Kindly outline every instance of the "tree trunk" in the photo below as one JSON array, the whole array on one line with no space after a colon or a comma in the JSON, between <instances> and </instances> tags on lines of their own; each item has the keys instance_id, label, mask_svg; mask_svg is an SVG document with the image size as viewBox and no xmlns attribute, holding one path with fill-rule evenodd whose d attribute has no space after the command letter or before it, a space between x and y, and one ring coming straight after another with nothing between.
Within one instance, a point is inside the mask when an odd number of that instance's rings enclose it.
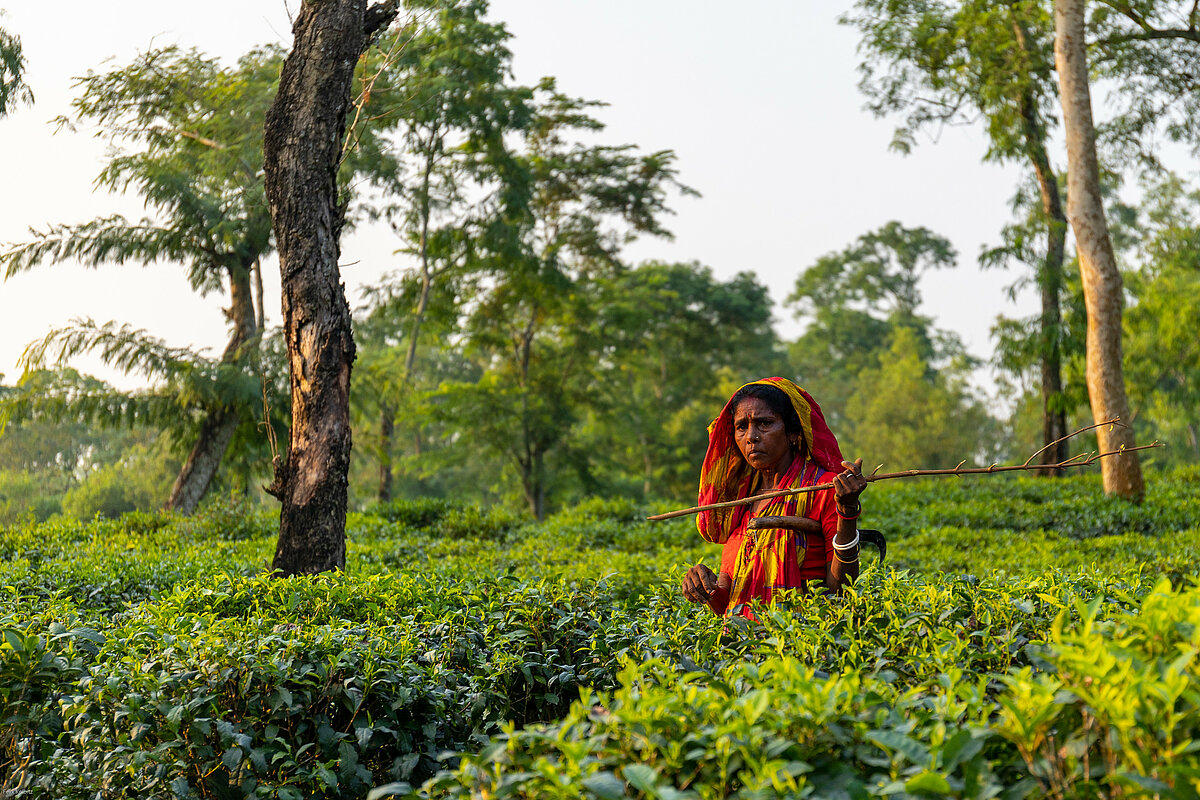
<instances>
[{"instance_id":1,"label":"tree trunk","mask_svg":"<svg viewBox=\"0 0 1200 800\"><path fill-rule=\"evenodd\" d=\"M1115 417L1128 421L1130 416L1123 375L1122 356L1122 280L1116 264L1102 204L1085 49L1085 0L1055 0L1055 56L1062 104L1068 156L1068 216L1075 234L1087 313L1086 379L1094 421L1102 422ZM1138 501L1144 494L1144 483L1136 453L1125 453L1101 460L1105 492ZM1100 451L1108 452L1135 445L1131 428L1108 426L1097 429Z\"/></svg>"},{"instance_id":2,"label":"tree trunk","mask_svg":"<svg viewBox=\"0 0 1200 800\"><path fill-rule=\"evenodd\" d=\"M253 271L256 309L257 330L261 331L265 331L265 312L263 298L264 291L262 273L261 258L255 260Z\"/></svg>"},{"instance_id":3,"label":"tree trunk","mask_svg":"<svg viewBox=\"0 0 1200 800\"><path fill-rule=\"evenodd\" d=\"M1062 320L1060 299L1063 283L1063 266L1066 240L1067 220L1061 201L1057 178L1050 166L1042 138L1030 143L1030 156L1035 169L1047 222L1047 247L1045 260L1037 275L1041 298L1040 336L1041 366L1041 383L1043 406L1043 445L1050 445L1066 436L1066 412L1060 407L1055 407L1062 394L1061 360ZM1039 464L1060 463L1068 457L1067 442L1059 442L1041 454ZM1045 470L1036 473L1044 476L1062 474L1061 470Z\"/></svg>"},{"instance_id":4,"label":"tree trunk","mask_svg":"<svg viewBox=\"0 0 1200 800\"><path fill-rule=\"evenodd\" d=\"M208 490L240 421L237 411L228 407L210 409L202 423L195 443L173 485L165 508L187 515L192 514ZM220 360L223 365L235 363L246 358L245 348L250 345L259 331L251 285L251 270L241 266L229 269L231 305L226 313L233 325L233 332Z\"/></svg>"},{"instance_id":5,"label":"tree trunk","mask_svg":"<svg viewBox=\"0 0 1200 800\"><path fill-rule=\"evenodd\" d=\"M537 521L542 521L544 517L545 501L544 457L541 452L530 453L529 459L522 462L523 475L522 480L525 496L531 512Z\"/></svg>"},{"instance_id":6,"label":"tree trunk","mask_svg":"<svg viewBox=\"0 0 1200 800\"><path fill-rule=\"evenodd\" d=\"M380 417L380 450L378 496L378 501L382 503L390 501L392 497L392 439L394 432L394 423L396 412L395 406L385 401L381 404Z\"/></svg>"},{"instance_id":7,"label":"tree trunk","mask_svg":"<svg viewBox=\"0 0 1200 800\"><path fill-rule=\"evenodd\" d=\"M638 435L638 440L641 447L643 464L643 499L649 499L653 487L652 482L654 464L651 457L651 447L647 437L644 431L639 430Z\"/></svg>"},{"instance_id":8,"label":"tree trunk","mask_svg":"<svg viewBox=\"0 0 1200 800\"><path fill-rule=\"evenodd\" d=\"M1036 274L1041 296L1040 341L1040 366L1043 409L1043 444L1046 448L1039 457L1039 464L1062 463L1068 456L1067 443L1058 441L1067 435L1065 410L1058 406L1062 394L1061 361L1062 321L1060 299L1063 283L1063 266L1068 221L1062 206L1057 176L1051 166L1046 149L1046 132L1038 111L1037 102L1031 87L1027 85L1021 94L1019 102L1025 151L1035 171L1047 224L1047 246L1045 259ZM1025 30L1021 20L1014 17L1013 28L1016 41L1027 61L1032 58ZM1063 470L1042 469L1035 473L1041 476L1063 475Z\"/></svg>"},{"instance_id":9,"label":"tree trunk","mask_svg":"<svg viewBox=\"0 0 1200 800\"><path fill-rule=\"evenodd\" d=\"M202 423L195 443L173 485L170 496L165 507L180 514L191 515L207 492L238 426L239 420L237 413L227 409L218 409L210 412Z\"/></svg>"},{"instance_id":10,"label":"tree trunk","mask_svg":"<svg viewBox=\"0 0 1200 800\"><path fill-rule=\"evenodd\" d=\"M514 344L519 366L518 382L521 389L521 429L523 457L518 459L525 496L530 509L536 520L541 521L544 507L544 491L543 458L530 425L529 397L530 389L529 384L532 344L537 317L537 308L530 311L530 318L519 338Z\"/></svg>"},{"instance_id":11,"label":"tree trunk","mask_svg":"<svg viewBox=\"0 0 1200 800\"><path fill-rule=\"evenodd\" d=\"M430 196L431 173L433 165L433 158L427 156L423 172L422 190L419 213L421 221L418 248L421 279L421 287L417 306L413 318L405 361L404 383L406 388L410 384L418 346L418 341L432 286L432 277L428 256L428 236L431 212Z\"/></svg>"},{"instance_id":12,"label":"tree trunk","mask_svg":"<svg viewBox=\"0 0 1200 800\"><path fill-rule=\"evenodd\" d=\"M265 187L279 254L284 325L290 370L292 421L287 455L277 462L271 492L281 500L280 534L272 566L284 575L316 573L345 567L345 522L351 441L349 399L351 366L355 356L350 314L338 268L344 208L339 202L337 179L355 66L372 32L396 16L396 0L367 9L365 0L304 0L294 24L294 48L283 64L278 93L266 117L264 141Z\"/></svg>"},{"instance_id":13,"label":"tree trunk","mask_svg":"<svg viewBox=\"0 0 1200 800\"><path fill-rule=\"evenodd\" d=\"M404 364L401 391L410 391L419 338L432 286L432 275L429 267L427 245L430 214L429 193L433 160L427 156L424 167L420 208L421 227L418 252L421 274L421 288L416 309L413 316ZM394 433L395 406L385 401L381 410L379 483L378 490L378 500L385 503L391 499L392 483L392 437ZM419 426L415 433L416 455L421 455Z\"/></svg>"}]
</instances>

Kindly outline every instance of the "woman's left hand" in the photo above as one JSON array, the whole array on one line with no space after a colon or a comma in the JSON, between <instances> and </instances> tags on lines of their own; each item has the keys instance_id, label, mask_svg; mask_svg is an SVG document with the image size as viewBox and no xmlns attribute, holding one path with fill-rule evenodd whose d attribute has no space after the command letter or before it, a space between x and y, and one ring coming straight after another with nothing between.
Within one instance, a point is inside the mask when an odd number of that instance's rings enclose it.
<instances>
[{"instance_id":1,"label":"woman's left hand","mask_svg":"<svg viewBox=\"0 0 1200 800\"><path fill-rule=\"evenodd\" d=\"M858 458L852 463L843 460L844 471L838 474L833 480L835 498L839 508L844 512L856 513L859 503L859 497L861 493L867 486L867 481L862 472L862 459Z\"/></svg>"}]
</instances>

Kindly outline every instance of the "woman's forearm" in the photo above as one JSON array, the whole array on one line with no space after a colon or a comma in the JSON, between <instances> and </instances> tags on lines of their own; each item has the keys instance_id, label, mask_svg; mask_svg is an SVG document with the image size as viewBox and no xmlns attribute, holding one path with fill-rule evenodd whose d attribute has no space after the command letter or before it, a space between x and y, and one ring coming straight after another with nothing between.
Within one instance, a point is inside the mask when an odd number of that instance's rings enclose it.
<instances>
[{"instance_id":1,"label":"woman's forearm","mask_svg":"<svg viewBox=\"0 0 1200 800\"><path fill-rule=\"evenodd\" d=\"M840 592L842 586L852 583L859 576L859 557L860 547L858 543L857 521L858 511L845 514L839 508L837 532L833 540L833 550L832 557L827 563L825 586L831 592Z\"/></svg>"}]
</instances>

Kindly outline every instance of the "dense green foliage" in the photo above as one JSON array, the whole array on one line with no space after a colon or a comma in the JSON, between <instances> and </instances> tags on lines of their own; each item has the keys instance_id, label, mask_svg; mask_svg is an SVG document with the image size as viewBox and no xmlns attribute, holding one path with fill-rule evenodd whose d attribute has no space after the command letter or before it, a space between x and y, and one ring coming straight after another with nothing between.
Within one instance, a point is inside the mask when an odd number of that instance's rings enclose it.
<instances>
[{"instance_id":1,"label":"dense green foliage","mask_svg":"<svg viewBox=\"0 0 1200 800\"><path fill-rule=\"evenodd\" d=\"M983 158L1022 165L1012 221L996 220L1000 240L980 255L985 266L1021 266L1012 294L1038 289L1043 305L1034 317L996 320L992 362L1003 374L996 398L980 396L979 354L969 354L954 332L939 329L921 294L923 276L961 263L944 230L883 221L809 263L798 263L788 307L805 328L785 342L772 325L779 314L759 273L719 274L700 262L633 264L628 245L638 237L669 237L671 210L697 201L670 142L619 143L605 131L603 100L573 96L550 76L526 86L513 76L512 34L484 0L407 0L398 22L361 59L341 175L347 225L387 224L397 236L391 274L365 290L353 324L351 505L428 496L530 509L539 518L591 496L655 499L689 490L705 445L704 428L736 385L771 374L795 378L822 404L847 454L895 469L1020 459L1090 415L1082 370L1085 314L1058 191L1063 175L1049 155L1061 150L1050 6L1045 0L857 0L843 19L860 36L861 88L870 110L897 122L896 146L905 151L946 125L984 125L990 146ZM182 266L197 291L229 295L230 344L219 358L174 346L117 322L77 320L32 344L23 362L32 370L0 390L0 520L65 512L81 519L167 504L186 511L203 490L255 493L269 481L289 414L282 343L265 328L260 262L275 249L261 183L262 117L273 96L282 51L257 47L230 64L172 45L83 76L66 127L90 128L113 145L96 183L145 200L144 219L111 217L34 229L29 240L0 247L4 275L72 259L88 264L169 262ZM1189 90L1200 17L1195 6L1157 1L1093 4L1089 35L1097 71L1113 80L1118 118L1105 127L1106 204L1125 275L1125 371L1137 441L1168 443L1144 459L1154 469L1200 462L1196 285L1197 196L1191 185L1158 169L1142 175L1138 208L1120 202L1133 156L1160 169L1154 144L1164 135L1196 144ZM71 371L65 362L88 352L147 379L147 387L122 391ZM95 447L96 429L110 424L151 436L154 457L168 444L173 457L130 460L124 448ZM53 444L32 469L10 455L34 438ZM0 30L0 50L20 60L19 40Z\"/></svg>"},{"instance_id":2,"label":"dense green foliage","mask_svg":"<svg viewBox=\"0 0 1200 800\"><path fill-rule=\"evenodd\" d=\"M263 574L273 547L275 519L229 499L210 504L194 517L138 513L91 523L25 521L1 533L0 784L19 797L364 797L373 786L434 796L623 797L825 796L1098 794L1184 784L1197 763L1185 744L1200 731L1200 710L1186 687L1194 675L1200 593L1190 582L1200 562L1200 476L1190 470L1153 483L1141 507L1103 498L1095 475L1049 482L1005 477L877 484L869 490L863 524L887 531L891 547L887 569L870 563L852 593L840 598L794 596L755 624L727 623L685 602L676 588L686 566L719 553L696 536L690 519L648 524L643 509L625 501L590 501L537 523L499 508L484 510L440 500L394 501L350 517L347 573L281 580Z\"/></svg>"},{"instance_id":3,"label":"dense green foliage","mask_svg":"<svg viewBox=\"0 0 1200 800\"><path fill-rule=\"evenodd\" d=\"M1197 654L1200 477L1192 466L1155 479L1141 506L1103 498L1096 478L916 482L872 488L862 523L888 532L892 554L841 597L790 595L757 624L720 620L684 602L676 586L688 565L718 557L685 520L649 525L642 506L689 492L705 443L704 426L739 383L768 374L795 375L823 404L848 453L895 469L1022 457L1040 443L1035 417L1083 409L1081 296L1058 203L1048 3L858 1L848 19L863 36L863 89L876 113L902 116L897 146L943 124L986 122L992 159L1020 162L1031 173L988 264L1024 263L1045 304L1037 318L999 321L997 360L1026 398L1003 427L969 386L976 361L921 308L920 275L957 263L948 239L925 228L886 223L802 270L789 303L808 328L791 344L777 339L768 291L751 272L723 280L700 263L629 263L625 246L639 236L669 236L665 218L687 187L673 151L605 142L598 101L565 95L550 77L528 87L513 81L508 32L481 0L408 0L403 24L363 58L342 174L348 223L385 220L399 236L398 277L371 289L356 322L354 497L345 573L278 580L266 574L277 528L274 514L244 499L266 473L287 416L282 352L264 330L260 261L274 249L261 185L261 129L283 52L255 49L230 66L176 46L149 50L129 65L82 77L69 125L91 125L113 145L97 185L143 198L147 216L48 226L0 253L6 277L45 263L179 263L197 292L229 292L230 344L218 360L118 324L78 320L29 347L17 387L0 387L0 792L16 797L361 797L369 794L501 797L1197 796ZM1125 349L1138 437L1169 439L1155 466L1197 463L1199 196L1181 180L1157 170L1144 179L1140 208L1109 203L1126 282ZM1090 36L1098 73L1115 81L1122 113L1105 132L1113 195L1132 156L1155 168L1157 133L1195 146L1196 3L1093 3ZM185 508L210 487L237 490L190 517L156 512L187 449L208 471ZM19 39L0 28L0 117L30 98ZM120 392L64 366L86 351L154 382L142 391Z\"/></svg>"}]
</instances>

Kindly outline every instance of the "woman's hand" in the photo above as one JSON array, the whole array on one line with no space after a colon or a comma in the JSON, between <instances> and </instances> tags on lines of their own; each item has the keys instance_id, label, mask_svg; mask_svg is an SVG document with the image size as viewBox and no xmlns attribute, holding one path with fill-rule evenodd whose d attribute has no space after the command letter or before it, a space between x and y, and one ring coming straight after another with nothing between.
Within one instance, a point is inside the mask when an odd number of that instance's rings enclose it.
<instances>
[{"instance_id":1,"label":"woman's hand","mask_svg":"<svg viewBox=\"0 0 1200 800\"><path fill-rule=\"evenodd\" d=\"M705 602L713 612L719 615L724 614L729 598L729 593L732 582L728 575L722 574L718 576L713 571L703 564L697 564L690 569L684 578L681 587L683 595L690 601L696 603Z\"/></svg>"},{"instance_id":2,"label":"woman's hand","mask_svg":"<svg viewBox=\"0 0 1200 800\"><path fill-rule=\"evenodd\" d=\"M703 564L697 564L690 569L682 581L682 592L686 599L692 602L708 602L710 595L717 587L718 577L713 571Z\"/></svg>"},{"instance_id":3,"label":"woman's hand","mask_svg":"<svg viewBox=\"0 0 1200 800\"><path fill-rule=\"evenodd\" d=\"M867 486L867 482L862 473L862 459L858 458L852 463L845 461L841 462L844 470L833 479L835 497L839 510L847 514L856 514L859 507L859 497L861 493Z\"/></svg>"},{"instance_id":4,"label":"woman's hand","mask_svg":"<svg viewBox=\"0 0 1200 800\"><path fill-rule=\"evenodd\" d=\"M862 459L858 458L853 463L842 461L843 471L834 477L833 481L837 518L837 529L832 543L834 550L827 557L825 588L833 594L839 593L842 587L852 582L859 575L859 535L857 531L857 520L861 511L859 496L868 483L862 473Z\"/></svg>"}]
</instances>

